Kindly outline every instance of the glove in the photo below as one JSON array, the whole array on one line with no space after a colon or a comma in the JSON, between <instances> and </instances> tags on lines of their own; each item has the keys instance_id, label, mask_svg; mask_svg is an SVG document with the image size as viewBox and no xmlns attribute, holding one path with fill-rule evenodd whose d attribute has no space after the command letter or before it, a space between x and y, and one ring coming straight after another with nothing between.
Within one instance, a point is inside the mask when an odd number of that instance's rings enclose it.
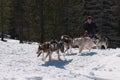
<instances>
[{"instance_id":1,"label":"glove","mask_svg":"<svg viewBox=\"0 0 120 80\"><path fill-rule=\"evenodd\" d=\"M84 32L84 36L88 36L88 31L86 29Z\"/></svg>"}]
</instances>

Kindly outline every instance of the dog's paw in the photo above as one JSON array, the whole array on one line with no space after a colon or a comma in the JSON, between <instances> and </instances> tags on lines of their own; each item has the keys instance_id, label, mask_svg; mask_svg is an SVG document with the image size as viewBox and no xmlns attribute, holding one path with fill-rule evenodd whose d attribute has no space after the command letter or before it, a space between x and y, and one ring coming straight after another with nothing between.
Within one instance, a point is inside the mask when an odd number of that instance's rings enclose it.
<instances>
[{"instance_id":1,"label":"dog's paw","mask_svg":"<svg viewBox=\"0 0 120 80\"><path fill-rule=\"evenodd\" d=\"M40 60L45 61L45 59L43 58Z\"/></svg>"}]
</instances>

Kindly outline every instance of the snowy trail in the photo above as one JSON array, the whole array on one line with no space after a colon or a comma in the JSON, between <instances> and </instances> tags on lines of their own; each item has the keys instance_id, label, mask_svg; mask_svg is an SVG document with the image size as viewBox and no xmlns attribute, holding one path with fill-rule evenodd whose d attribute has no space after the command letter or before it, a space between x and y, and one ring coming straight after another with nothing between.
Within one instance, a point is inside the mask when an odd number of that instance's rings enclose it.
<instances>
[{"instance_id":1,"label":"snowy trail","mask_svg":"<svg viewBox=\"0 0 120 80\"><path fill-rule=\"evenodd\" d=\"M84 51L78 55L75 55L78 53L78 49L76 48L72 49L73 53L67 54L66 58L68 59L66 60L64 60L64 58L61 53L61 56L62 60L60 61L57 60L55 52L53 55L53 61L51 62L46 61L46 62L41 61L41 57L37 58L36 55L36 53L38 45L36 44L19 44L18 41L10 40L9 39L7 43L3 42L0 41L0 80L120 80L120 48L103 50L92 49L91 52L88 52Z\"/></svg>"}]
</instances>

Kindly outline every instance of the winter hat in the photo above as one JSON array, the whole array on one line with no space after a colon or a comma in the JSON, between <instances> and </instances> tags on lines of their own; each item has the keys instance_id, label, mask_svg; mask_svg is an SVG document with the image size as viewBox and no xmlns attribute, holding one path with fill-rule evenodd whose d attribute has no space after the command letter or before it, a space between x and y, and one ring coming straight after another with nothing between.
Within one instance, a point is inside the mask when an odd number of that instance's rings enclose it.
<instances>
[{"instance_id":1,"label":"winter hat","mask_svg":"<svg viewBox=\"0 0 120 80\"><path fill-rule=\"evenodd\" d=\"M88 16L87 19L92 19L92 16Z\"/></svg>"}]
</instances>

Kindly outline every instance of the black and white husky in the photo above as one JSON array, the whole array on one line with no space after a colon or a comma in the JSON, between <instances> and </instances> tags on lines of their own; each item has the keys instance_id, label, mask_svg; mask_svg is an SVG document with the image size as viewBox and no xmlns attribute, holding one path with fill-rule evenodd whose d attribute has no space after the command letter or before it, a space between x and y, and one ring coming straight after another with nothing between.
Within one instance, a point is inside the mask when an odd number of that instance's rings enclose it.
<instances>
[{"instance_id":1,"label":"black and white husky","mask_svg":"<svg viewBox=\"0 0 120 80\"><path fill-rule=\"evenodd\" d=\"M97 48L98 49L103 49L101 48L107 49L108 47L109 42L108 41L109 38L100 34L96 34L97 39L95 41Z\"/></svg>"},{"instance_id":2,"label":"black and white husky","mask_svg":"<svg viewBox=\"0 0 120 80\"><path fill-rule=\"evenodd\" d=\"M38 57L42 54L43 54L42 59L44 62L49 55L49 61L51 61L51 59L53 52L56 52L58 56L58 59L61 60L60 57L60 50L63 54L64 50L64 43L62 41L53 40L45 42L44 42L40 45L39 45L37 53L38 54L37 57ZM46 55L44 58L44 54L46 53Z\"/></svg>"},{"instance_id":3,"label":"black and white husky","mask_svg":"<svg viewBox=\"0 0 120 80\"><path fill-rule=\"evenodd\" d=\"M73 39L69 36L67 35L62 35L61 37L61 41L65 42L64 43L64 47L65 51L63 51L68 53L68 49L71 54L72 48Z\"/></svg>"}]
</instances>

